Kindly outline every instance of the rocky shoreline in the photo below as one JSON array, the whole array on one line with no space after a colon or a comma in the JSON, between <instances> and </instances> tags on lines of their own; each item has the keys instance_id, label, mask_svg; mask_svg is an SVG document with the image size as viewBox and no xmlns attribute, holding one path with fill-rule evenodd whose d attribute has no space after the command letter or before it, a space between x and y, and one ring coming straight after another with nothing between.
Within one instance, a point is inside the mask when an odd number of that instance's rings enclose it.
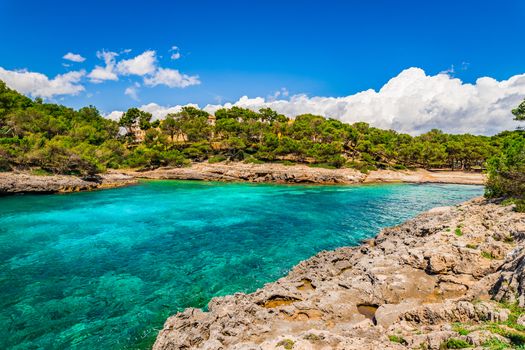
<instances>
[{"instance_id":1,"label":"rocky shoreline","mask_svg":"<svg viewBox=\"0 0 525 350\"><path fill-rule=\"evenodd\" d=\"M4 173L0 173L0 195L22 193L65 193L119 187L136 183L138 181L133 177L125 174L113 173L104 174L86 179L74 176L58 175L52 175L46 176L23 173L12 173L14 172Z\"/></svg>"},{"instance_id":2,"label":"rocky shoreline","mask_svg":"<svg viewBox=\"0 0 525 350\"><path fill-rule=\"evenodd\" d=\"M422 183L446 183L483 185L486 177L481 173L454 171L429 171L421 169L415 170L376 170L365 174L354 169L345 168L339 169L330 169L310 167L305 165L287 165L271 163L259 164L248 164L240 162L232 162L230 163L194 163L191 167L173 168L161 168L149 171L125 171L126 174L139 178L156 179L200 180L209 181L240 181L260 183L301 183L334 184L378 183L399 182Z\"/></svg>"},{"instance_id":3,"label":"rocky shoreline","mask_svg":"<svg viewBox=\"0 0 525 350\"><path fill-rule=\"evenodd\" d=\"M281 164L249 164L237 162L235 163L194 163L191 167L173 168L159 168L154 170L144 171L125 169L108 171L108 173L86 178L62 175L52 175L46 176L14 172L0 173L0 195L19 193L62 193L92 190L125 186L136 183L140 179L163 179L186 180L219 181L231 182L235 181L260 183L303 184L345 184L406 182L411 183L441 183L483 185L486 177L481 173L454 171L402 170L398 171L388 170L376 170L365 174L354 169L330 169L309 167L305 165L298 165L288 166Z\"/></svg>"},{"instance_id":4,"label":"rocky shoreline","mask_svg":"<svg viewBox=\"0 0 525 350\"><path fill-rule=\"evenodd\" d=\"M357 247L345 247L330 251L324 251L294 267L288 275L250 294L239 293L210 300L207 312L191 308L168 318L152 349L159 350L184 349L360 349L439 349L472 347L479 348L516 348L525 343L525 268L525 214L514 212L512 207L476 199L457 206L436 208L398 226L385 229L376 237Z\"/></svg>"}]
</instances>

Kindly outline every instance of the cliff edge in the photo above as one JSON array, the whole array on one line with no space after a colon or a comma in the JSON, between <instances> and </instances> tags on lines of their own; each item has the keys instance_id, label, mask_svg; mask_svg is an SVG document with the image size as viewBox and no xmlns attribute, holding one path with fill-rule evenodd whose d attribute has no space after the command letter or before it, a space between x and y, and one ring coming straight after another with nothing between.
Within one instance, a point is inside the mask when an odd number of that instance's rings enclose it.
<instances>
[{"instance_id":1,"label":"cliff edge","mask_svg":"<svg viewBox=\"0 0 525 350\"><path fill-rule=\"evenodd\" d=\"M399 349L435 349L469 347L485 348L493 343L515 348L525 343L525 238L525 214L514 212L512 206L502 206L479 198L458 206L436 208L398 226L385 229L376 237L356 247L345 247L332 251L324 251L294 267L288 275L250 294L243 293L211 299L207 312L191 308L168 318L152 349L159 350L184 349Z\"/></svg>"}]
</instances>

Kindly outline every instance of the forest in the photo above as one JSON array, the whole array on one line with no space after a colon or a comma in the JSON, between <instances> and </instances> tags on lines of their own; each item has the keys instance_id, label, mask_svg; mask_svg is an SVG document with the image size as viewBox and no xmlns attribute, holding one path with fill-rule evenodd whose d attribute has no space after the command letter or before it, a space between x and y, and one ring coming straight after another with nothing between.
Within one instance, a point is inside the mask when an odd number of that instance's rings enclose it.
<instances>
[{"instance_id":1,"label":"forest","mask_svg":"<svg viewBox=\"0 0 525 350\"><path fill-rule=\"evenodd\" d=\"M41 99L31 99L9 88L0 80L0 171L27 171L37 175L62 174L92 176L108 169L131 168L143 170L166 166L179 167L188 166L193 162L206 162L241 161L249 163L278 162L286 165L305 164L314 167L336 168L349 167L365 172L377 169L409 169L413 168L485 171L489 174L486 189L487 197L508 197L525 211L525 130L519 128L492 136L448 134L435 129L421 135L416 136L375 128L364 122L347 124L337 120L309 114L300 115L292 119L267 108L256 111L237 107L216 110L214 117L205 111L192 107L184 107L180 112L166 115L162 120L152 120L152 114L130 107L117 122L104 118L95 107L89 106L75 110L59 104L46 103ZM512 111L517 121L525 121L525 101Z\"/></svg>"}]
</instances>

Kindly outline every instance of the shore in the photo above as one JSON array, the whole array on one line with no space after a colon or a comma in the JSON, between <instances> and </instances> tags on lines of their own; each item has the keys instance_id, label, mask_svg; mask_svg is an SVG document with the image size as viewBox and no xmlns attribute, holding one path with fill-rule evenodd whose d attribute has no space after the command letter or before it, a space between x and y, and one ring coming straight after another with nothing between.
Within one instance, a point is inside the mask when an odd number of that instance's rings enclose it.
<instances>
[{"instance_id":1,"label":"shore","mask_svg":"<svg viewBox=\"0 0 525 350\"><path fill-rule=\"evenodd\" d=\"M164 179L214 181L295 184L349 184L372 183L440 183L482 185L485 181L485 175L481 173L453 171L401 170L397 171L389 170L376 170L365 174L354 169L330 169L311 167L304 165L288 165L268 163L264 164L249 164L236 162L234 163L194 163L191 167L175 168L160 168L148 171L140 171L127 169L109 170L106 174L102 174L89 179L65 175L35 175L28 173L8 172L0 173L0 194L29 193L62 193L84 191L125 186L136 183L141 179Z\"/></svg>"},{"instance_id":2,"label":"shore","mask_svg":"<svg viewBox=\"0 0 525 350\"><path fill-rule=\"evenodd\" d=\"M119 173L111 173L105 174L89 179L83 179L75 176L61 175L35 175L24 173L18 173L10 172L4 173L0 172L0 194L33 193L63 193L85 191L118 187L125 186L138 182L134 177Z\"/></svg>"},{"instance_id":3,"label":"shore","mask_svg":"<svg viewBox=\"0 0 525 350\"><path fill-rule=\"evenodd\" d=\"M330 169L311 167L304 165L286 165L273 163L257 164L248 164L240 162L230 163L194 163L191 167L181 168L161 168L149 171L122 171L126 174L137 178L156 179L200 180L209 181L235 181L279 183L302 183L335 184L382 183L398 182L421 183L442 183L482 185L485 181L485 175L480 173L457 171L429 171L421 169L415 170L380 170L372 171L366 174L354 169L345 168L339 169Z\"/></svg>"},{"instance_id":4,"label":"shore","mask_svg":"<svg viewBox=\"0 0 525 350\"><path fill-rule=\"evenodd\" d=\"M525 307L525 214L514 212L512 206L501 206L479 198L457 206L436 208L398 226L385 229L376 237L357 247L345 247L330 251L324 251L294 267L288 275L250 294L239 293L210 300L207 312L191 308L170 317L159 334L152 349L159 350L184 349L381 349L434 349L468 347L481 348L490 342L516 346L525 342L525 316L519 307Z\"/></svg>"}]
</instances>

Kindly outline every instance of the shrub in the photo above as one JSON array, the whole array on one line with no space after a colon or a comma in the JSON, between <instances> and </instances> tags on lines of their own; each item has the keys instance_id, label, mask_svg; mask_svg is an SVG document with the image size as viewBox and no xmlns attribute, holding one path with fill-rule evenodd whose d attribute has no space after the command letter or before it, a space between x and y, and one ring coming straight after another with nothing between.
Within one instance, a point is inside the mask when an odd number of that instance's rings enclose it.
<instances>
[{"instance_id":1,"label":"shrub","mask_svg":"<svg viewBox=\"0 0 525 350\"><path fill-rule=\"evenodd\" d=\"M212 164L222 162L228 159L227 158L227 157L221 154L220 155L216 155L208 159L208 163Z\"/></svg>"},{"instance_id":2,"label":"shrub","mask_svg":"<svg viewBox=\"0 0 525 350\"><path fill-rule=\"evenodd\" d=\"M440 348L445 349L458 349L471 348L472 346L471 344L463 340L455 338L450 338L444 343L440 346Z\"/></svg>"}]
</instances>

